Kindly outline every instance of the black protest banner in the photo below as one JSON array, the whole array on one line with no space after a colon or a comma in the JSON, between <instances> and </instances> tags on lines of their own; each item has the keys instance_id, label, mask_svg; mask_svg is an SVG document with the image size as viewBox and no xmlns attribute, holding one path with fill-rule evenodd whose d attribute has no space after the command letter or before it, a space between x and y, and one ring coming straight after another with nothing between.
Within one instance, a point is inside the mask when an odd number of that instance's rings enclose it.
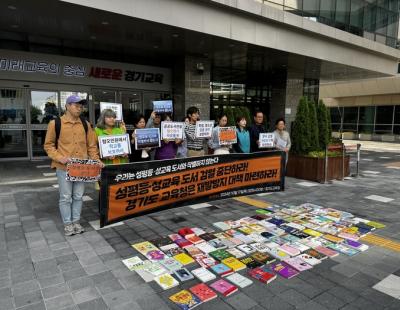
<instances>
[{"instance_id":1,"label":"black protest banner","mask_svg":"<svg viewBox=\"0 0 400 310\"><path fill-rule=\"evenodd\" d=\"M271 151L248 154L232 154L147 162L141 162L119 165L111 165L103 168L101 177L100 220L101 227L119 221L157 211L189 204L257 193L284 190L284 172L285 161L284 153L280 151Z\"/></svg>"}]
</instances>

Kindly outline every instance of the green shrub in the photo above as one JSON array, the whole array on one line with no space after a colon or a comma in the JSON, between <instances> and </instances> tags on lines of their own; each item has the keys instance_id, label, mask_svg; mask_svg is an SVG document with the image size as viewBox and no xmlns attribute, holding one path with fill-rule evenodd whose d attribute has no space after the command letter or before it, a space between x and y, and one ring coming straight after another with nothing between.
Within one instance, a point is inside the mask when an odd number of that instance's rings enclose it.
<instances>
[{"instance_id":1,"label":"green shrub","mask_svg":"<svg viewBox=\"0 0 400 310\"><path fill-rule=\"evenodd\" d=\"M320 150L319 137L319 123L317 118L316 107L315 103L312 101L308 101L309 125L310 123L309 150L311 151Z\"/></svg>"},{"instance_id":2,"label":"green shrub","mask_svg":"<svg viewBox=\"0 0 400 310\"><path fill-rule=\"evenodd\" d=\"M330 122L328 119L328 110L322 100L320 100L317 109L317 114L319 130L319 144L321 149L325 149L325 148L329 143L331 139L331 131L329 130L329 126Z\"/></svg>"},{"instance_id":3,"label":"green shrub","mask_svg":"<svg viewBox=\"0 0 400 310\"><path fill-rule=\"evenodd\" d=\"M295 154L302 155L306 155L310 150L310 132L309 113L308 102L307 98L303 97L300 100L297 110L296 118L295 119L292 130L292 144L291 151Z\"/></svg>"}]
</instances>

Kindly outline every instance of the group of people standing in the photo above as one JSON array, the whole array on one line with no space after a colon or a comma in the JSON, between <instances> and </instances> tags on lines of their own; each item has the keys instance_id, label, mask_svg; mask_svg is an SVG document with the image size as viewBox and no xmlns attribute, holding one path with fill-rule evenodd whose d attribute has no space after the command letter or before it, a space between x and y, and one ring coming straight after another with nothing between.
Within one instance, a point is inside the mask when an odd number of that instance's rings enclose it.
<instances>
[{"instance_id":1,"label":"group of people standing","mask_svg":"<svg viewBox=\"0 0 400 310\"><path fill-rule=\"evenodd\" d=\"M190 107L187 111L186 117L181 121L185 122L183 139L167 140L162 140L159 148L141 150L135 148L135 130L131 135L131 154L126 154L110 157L100 158L97 142L99 136L127 134L125 123L116 121L116 113L110 109L103 110L93 131L91 125L81 116L82 108L86 101L72 94L66 101L66 111L63 116L49 123L44 146L45 151L52 160L52 168L56 169L60 193L59 206L64 228L65 235L81 234L85 229L79 224L82 205L82 199L84 192L84 182L66 181L66 174L67 163L73 158L99 160L101 165L120 164L152 160L161 160L201 156L205 155L206 143L214 155L227 154L232 152L245 153L264 151L259 146L259 134L267 132L264 126L264 116L262 112L258 111L254 113L254 124L248 128L245 116L236 117L237 143L232 145L220 145L218 137L219 127L226 127L228 122L228 116L223 114L219 117L217 126L213 130L211 138L197 138L196 133L196 124L200 117L200 110L196 107ZM142 114L137 116L132 125L134 129L155 128L160 128L162 121L167 122L172 121L172 114L158 114L153 112L147 122ZM283 118L276 121L276 128L274 132L276 148L280 149L288 153L291 145L289 134L285 130L285 122Z\"/></svg>"}]
</instances>

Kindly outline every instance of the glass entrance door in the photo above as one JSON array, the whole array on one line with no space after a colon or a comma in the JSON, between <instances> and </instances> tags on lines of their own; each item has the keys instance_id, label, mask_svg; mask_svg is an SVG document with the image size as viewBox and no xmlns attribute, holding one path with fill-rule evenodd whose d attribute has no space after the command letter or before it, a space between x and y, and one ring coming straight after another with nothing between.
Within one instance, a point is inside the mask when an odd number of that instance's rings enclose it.
<instances>
[{"instance_id":1,"label":"glass entrance door","mask_svg":"<svg viewBox=\"0 0 400 310\"><path fill-rule=\"evenodd\" d=\"M28 158L27 135L27 127L26 123L27 119L26 103L27 92L23 89L17 89L1 88L0 91L0 159L15 158Z\"/></svg>"}]
</instances>

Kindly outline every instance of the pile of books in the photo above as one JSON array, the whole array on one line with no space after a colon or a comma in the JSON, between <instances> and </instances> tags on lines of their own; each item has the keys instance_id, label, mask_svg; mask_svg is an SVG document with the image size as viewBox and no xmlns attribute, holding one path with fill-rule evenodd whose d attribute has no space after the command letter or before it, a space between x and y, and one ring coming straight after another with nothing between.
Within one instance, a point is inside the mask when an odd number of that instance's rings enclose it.
<instances>
[{"instance_id":1,"label":"pile of books","mask_svg":"<svg viewBox=\"0 0 400 310\"><path fill-rule=\"evenodd\" d=\"M313 204L306 203L299 205L274 205L265 209L258 209L254 215L236 220L217 222L213 224L214 228L184 227L175 233L164 237L131 245L144 257L137 256L122 260L128 269L136 272L147 282L154 281L165 290L178 286L181 282L196 279L199 283L186 290L182 290L170 296L170 300L183 309L189 309L217 297L217 293L225 297L235 293L238 289L251 285L254 279L267 285L278 276L289 279L318 265L325 259L341 254L352 256L369 249L367 245L359 242L360 238L378 228L384 228L383 224L356 217L349 213L330 208L326 208ZM237 273L242 270L244 275Z\"/></svg>"}]
</instances>

